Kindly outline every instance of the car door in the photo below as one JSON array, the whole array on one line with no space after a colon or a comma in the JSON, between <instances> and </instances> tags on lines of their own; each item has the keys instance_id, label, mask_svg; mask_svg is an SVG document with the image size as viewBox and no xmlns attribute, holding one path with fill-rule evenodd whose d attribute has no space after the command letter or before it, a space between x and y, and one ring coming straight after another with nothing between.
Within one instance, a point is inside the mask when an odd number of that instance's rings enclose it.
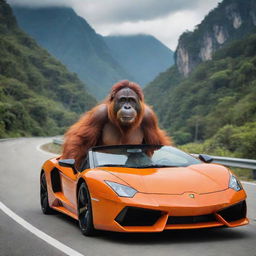
<instances>
[{"instance_id":1,"label":"car door","mask_svg":"<svg viewBox=\"0 0 256 256\"><path fill-rule=\"evenodd\" d=\"M77 178L78 174L73 172L72 168L64 167L60 167L59 171L62 190L62 194L63 194L61 199L63 206L69 210L70 211L76 214L77 213L77 209L76 204L77 206L76 199L76 188Z\"/></svg>"}]
</instances>

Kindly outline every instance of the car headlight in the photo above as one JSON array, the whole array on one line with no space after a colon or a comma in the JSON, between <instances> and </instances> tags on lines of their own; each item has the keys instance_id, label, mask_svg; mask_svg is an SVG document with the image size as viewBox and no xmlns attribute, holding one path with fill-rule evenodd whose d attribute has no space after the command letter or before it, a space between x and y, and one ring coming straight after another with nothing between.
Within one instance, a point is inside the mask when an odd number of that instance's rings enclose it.
<instances>
[{"instance_id":1,"label":"car headlight","mask_svg":"<svg viewBox=\"0 0 256 256\"><path fill-rule=\"evenodd\" d=\"M241 184L237 178L233 175L231 173L229 184L229 188L236 190L234 191L239 191L243 189Z\"/></svg>"},{"instance_id":2,"label":"car headlight","mask_svg":"<svg viewBox=\"0 0 256 256\"><path fill-rule=\"evenodd\" d=\"M130 197L130 198L134 196L137 192L136 190L128 186L124 185L114 182L109 181L105 181L106 184L112 188L112 189L118 196L123 197Z\"/></svg>"}]
</instances>

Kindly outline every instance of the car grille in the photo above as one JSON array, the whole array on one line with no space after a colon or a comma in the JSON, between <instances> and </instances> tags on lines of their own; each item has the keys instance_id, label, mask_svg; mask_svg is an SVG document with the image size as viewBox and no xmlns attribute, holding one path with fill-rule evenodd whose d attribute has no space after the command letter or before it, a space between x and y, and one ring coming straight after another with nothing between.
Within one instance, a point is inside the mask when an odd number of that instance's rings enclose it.
<instances>
[{"instance_id":1,"label":"car grille","mask_svg":"<svg viewBox=\"0 0 256 256\"><path fill-rule=\"evenodd\" d=\"M154 225L161 215L161 211L151 210L142 208L130 207L125 207L118 215L115 219L120 225L125 226L150 226Z\"/></svg>"},{"instance_id":2,"label":"car grille","mask_svg":"<svg viewBox=\"0 0 256 256\"><path fill-rule=\"evenodd\" d=\"M193 224L200 223L213 222L217 220L213 214L209 214L209 215L190 216L169 216L167 223L167 225L184 224Z\"/></svg>"},{"instance_id":3,"label":"car grille","mask_svg":"<svg viewBox=\"0 0 256 256\"><path fill-rule=\"evenodd\" d=\"M239 203L226 208L222 210L217 212L220 216L228 222L230 222L245 218L246 216L247 206L246 208L246 203L247 202L243 201Z\"/></svg>"}]
</instances>

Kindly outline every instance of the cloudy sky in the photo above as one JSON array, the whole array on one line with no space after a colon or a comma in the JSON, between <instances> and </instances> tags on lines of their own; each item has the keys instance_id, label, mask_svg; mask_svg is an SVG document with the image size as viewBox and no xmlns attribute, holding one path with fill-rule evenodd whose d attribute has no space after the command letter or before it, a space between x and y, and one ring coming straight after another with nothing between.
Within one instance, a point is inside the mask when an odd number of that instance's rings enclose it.
<instances>
[{"instance_id":1,"label":"cloudy sky","mask_svg":"<svg viewBox=\"0 0 256 256\"><path fill-rule=\"evenodd\" d=\"M142 34L151 34L161 41L166 45L173 50L176 48L179 35L186 30L193 30L195 25L199 24L206 14L218 4L222 0L126 0L128 1L120 0L7 0L11 4L15 4L33 7L50 6L64 6L71 7L75 10L77 14L85 18L90 25L95 29L98 34L107 35L117 34L121 35Z\"/></svg>"}]
</instances>

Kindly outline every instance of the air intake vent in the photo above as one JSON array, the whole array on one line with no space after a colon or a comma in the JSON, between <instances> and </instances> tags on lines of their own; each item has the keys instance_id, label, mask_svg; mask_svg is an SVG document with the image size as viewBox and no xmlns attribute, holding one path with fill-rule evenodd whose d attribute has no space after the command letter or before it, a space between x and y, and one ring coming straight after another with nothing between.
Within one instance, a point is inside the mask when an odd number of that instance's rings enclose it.
<instances>
[{"instance_id":1,"label":"air intake vent","mask_svg":"<svg viewBox=\"0 0 256 256\"><path fill-rule=\"evenodd\" d=\"M222 210L218 212L217 213L224 219L228 222L230 222L245 218L246 216L246 212L247 206L246 208L246 203L247 202L243 201L239 203L231 206Z\"/></svg>"},{"instance_id":2,"label":"air intake vent","mask_svg":"<svg viewBox=\"0 0 256 256\"><path fill-rule=\"evenodd\" d=\"M61 186L60 176L59 171L57 168L54 168L51 172L51 176L52 188L54 193L59 192L61 192L62 191Z\"/></svg>"},{"instance_id":3,"label":"air intake vent","mask_svg":"<svg viewBox=\"0 0 256 256\"><path fill-rule=\"evenodd\" d=\"M191 224L200 223L213 222L217 220L213 214L209 214L209 215L190 216L169 216L167 223L167 225L184 224Z\"/></svg>"},{"instance_id":4,"label":"air intake vent","mask_svg":"<svg viewBox=\"0 0 256 256\"><path fill-rule=\"evenodd\" d=\"M150 226L154 225L161 215L161 211L158 211L140 208L132 207L125 207L118 215L115 220L116 221L121 225L124 226Z\"/></svg>"}]
</instances>

